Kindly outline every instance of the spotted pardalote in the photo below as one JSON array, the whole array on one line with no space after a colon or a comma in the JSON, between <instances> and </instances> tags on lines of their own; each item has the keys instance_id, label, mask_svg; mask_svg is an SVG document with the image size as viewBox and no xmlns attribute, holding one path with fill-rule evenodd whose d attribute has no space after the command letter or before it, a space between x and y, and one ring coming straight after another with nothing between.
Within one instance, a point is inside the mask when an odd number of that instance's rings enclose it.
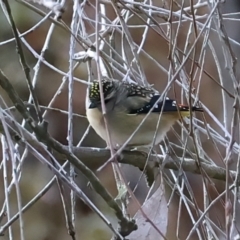
<instances>
[{"instance_id":1,"label":"spotted pardalote","mask_svg":"<svg viewBox=\"0 0 240 240\"><path fill-rule=\"evenodd\" d=\"M177 104L176 101L168 98L162 99L159 102L161 95L155 89L138 85L138 84L115 80L113 79L103 78L101 81L105 106L105 116L111 140L115 147L122 146L128 140L127 147L151 146L154 142L155 145L161 142L166 134L174 124L178 120L182 117L189 116L190 110L188 106ZM98 135L107 142L108 137L105 123L102 111L102 106L100 94L100 83L98 80L94 80L88 88L87 99L87 105L86 115L91 125ZM191 111L202 111L202 108L198 107L192 107Z\"/></svg>"}]
</instances>

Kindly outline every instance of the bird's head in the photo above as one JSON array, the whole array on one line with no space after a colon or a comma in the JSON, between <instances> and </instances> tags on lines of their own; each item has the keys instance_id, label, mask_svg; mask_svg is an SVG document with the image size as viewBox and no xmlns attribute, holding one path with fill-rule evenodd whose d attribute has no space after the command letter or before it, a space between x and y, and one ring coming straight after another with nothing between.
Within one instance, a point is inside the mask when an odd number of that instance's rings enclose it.
<instances>
[{"instance_id":1,"label":"bird's head","mask_svg":"<svg viewBox=\"0 0 240 240\"><path fill-rule=\"evenodd\" d=\"M118 94L120 85L120 82L116 80L105 78L99 82L98 80L94 80L89 87L88 92L88 96L90 103L90 108L96 108L96 107L100 108L101 106L100 83L101 84L102 84L102 88L104 100L105 104L107 104L110 102L111 102L115 103L117 99Z\"/></svg>"}]
</instances>

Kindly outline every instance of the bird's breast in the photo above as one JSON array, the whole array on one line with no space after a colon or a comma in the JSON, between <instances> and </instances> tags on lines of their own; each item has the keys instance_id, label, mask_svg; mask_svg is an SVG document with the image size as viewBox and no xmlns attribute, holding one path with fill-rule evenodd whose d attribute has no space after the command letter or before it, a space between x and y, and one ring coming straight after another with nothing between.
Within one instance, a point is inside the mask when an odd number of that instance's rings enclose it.
<instances>
[{"instance_id":1,"label":"bird's breast","mask_svg":"<svg viewBox=\"0 0 240 240\"><path fill-rule=\"evenodd\" d=\"M97 108L88 108L86 112L86 114L90 124L96 132L101 138L106 139L107 136L105 127L103 115L101 111Z\"/></svg>"}]
</instances>

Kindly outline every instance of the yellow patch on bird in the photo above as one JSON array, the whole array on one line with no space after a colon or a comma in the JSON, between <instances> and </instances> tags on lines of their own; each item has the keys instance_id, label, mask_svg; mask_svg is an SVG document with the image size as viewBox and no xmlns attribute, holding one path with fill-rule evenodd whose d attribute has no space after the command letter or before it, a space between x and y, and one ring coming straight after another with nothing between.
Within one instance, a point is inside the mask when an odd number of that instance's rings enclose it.
<instances>
[{"instance_id":1,"label":"yellow patch on bird","mask_svg":"<svg viewBox=\"0 0 240 240\"><path fill-rule=\"evenodd\" d=\"M189 117L190 115L190 111L182 111L178 112L180 113L182 117Z\"/></svg>"},{"instance_id":2,"label":"yellow patch on bird","mask_svg":"<svg viewBox=\"0 0 240 240\"><path fill-rule=\"evenodd\" d=\"M100 84L102 84L103 94L104 92L104 94L109 92L113 86L113 82L108 80L102 80L101 83L97 80L94 80L90 88L89 94L89 98L93 98L100 99Z\"/></svg>"},{"instance_id":3,"label":"yellow patch on bird","mask_svg":"<svg viewBox=\"0 0 240 240\"><path fill-rule=\"evenodd\" d=\"M92 84L89 96L92 97L100 96L99 95L99 83L96 82Z\"/></svg>"}]
</instances>

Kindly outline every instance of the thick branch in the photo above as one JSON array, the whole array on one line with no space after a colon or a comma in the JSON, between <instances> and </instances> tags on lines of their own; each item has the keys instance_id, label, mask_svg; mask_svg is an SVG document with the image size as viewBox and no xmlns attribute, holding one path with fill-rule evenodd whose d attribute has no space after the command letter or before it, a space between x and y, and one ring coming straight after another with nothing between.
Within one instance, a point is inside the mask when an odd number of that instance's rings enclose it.
<instances>
[{"instance_id":1,"label":"thick branch","mask_svg":"<svg viewBox=\"0 0 240 240\"><path fill-rule=\"evenodd\" d=\"M105 163L110 157L110 151L107 149L94 148L84 147L73 147L73 153L79 158L80 158L83 163L87 165L90 169L95 170ZM163 165L166 169L179 170L180 163L183 170L187 172L195 173L196 174L200 174L200 171L196 163L196 161L190 158L186 158L182 161L181 157L169 157L166 163L162 163L165 158L163 155L151 155L149 162L146 167L151 168ZM118 159L119 163L127 164L143 169L146 163L147 158L147 154L143 152L139 151L123 151L121 155ZM221 180L225 181L226 177L226 171L224 168L202 162L201 166L207 175L212 178L217 180ZM235 170L230 172L232 178L235 179L236 174ZM56 152L56 158L62 159L65 157ZM67 145L63 148L67 149Z\"/></svg>"},{"instance_id":2,"label":"thick branch","mask_svg":"<svg viewBox=\"0 0 240 240\"><path fill-rule=\"evenodd\" d=\"M90 169L94 171L106 163L111 156L109 149L86 147L73 147L73 154L84 164ZM188 158L184 158L183 160L179 157L174 156L168 157L168 161L163 163L165 157L159 154L157 155L151 155L151 156L146 167L147 170L151 170L155 167L160 167L163 165L166 169L179 170L179 165L181 162L181 167L184 171L197 174L201 174L200 173L199 169L194 159ZM124 150L121 155L118 159L119 163L131 165L143 170L146 163L147 158L147 154L145 152L137 151L132 151ZM202 162L201 166L207 175L212 178L217 180L221 180L225 181L226 177L226 171L224 168ZM10 134L15 142L19 142L23 138L27 142L31 144L36 150L42 152L41 148L35 143L37 142L32 140L33 136L27 134L23 131L21 134L17 133L17 127L15 132L9 129ZM66 154L60 153L59 151L53 150L53 154L57 160L62 161L67 160ZM236 171L230 171L230 175L234 181L236 175ZM68 146L61 145L65 151L68 151ZM0 122L0 132L3 132L2 124Z\"/></svg>"}]
</instances>

